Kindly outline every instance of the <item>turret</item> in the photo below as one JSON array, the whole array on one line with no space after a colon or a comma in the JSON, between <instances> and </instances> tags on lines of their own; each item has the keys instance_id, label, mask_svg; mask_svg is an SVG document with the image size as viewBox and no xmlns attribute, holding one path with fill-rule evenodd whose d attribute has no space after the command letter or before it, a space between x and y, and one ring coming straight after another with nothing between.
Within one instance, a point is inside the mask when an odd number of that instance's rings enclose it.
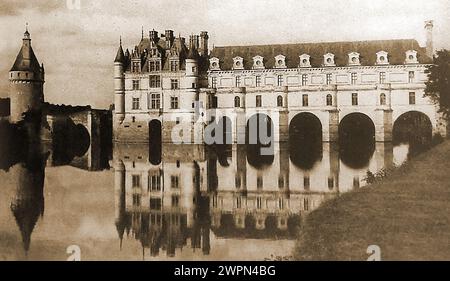
<instances>
[{"instance_id":1,"label":"turret","mask_svg":"<svg viewBox=\"0 0 450 281\"><path fill-rule=\"evenodd\" d=\"M125 56L122 47L122 43L120 39L120 44L114 63L114 86L115 90L114 101L115 108L114 117L114 126L122 123L125 117L125 87L124 72Z\"/></svg>"},{"instance_id":2,"label":"turret","mask_svg":"<svg viewBox=\"0 0 450 281\"><path fill-rule=\"evenodd\" d=\"M197 39L193 36L191 36L190 39L190 45L188 54L186 60L185 59L186 65L186 89L196 89L198 86L198 59L199 55L195 45L195 40Z\"/></svg>"},{"instance_id":3,"label":"turret","mask_svg":"<svg viewBox=\"0 0 450 281\"><path fill-rule=\"evenodd\" d=\"M32 111L37 112L41 110L44 99L43 89L44 79L44 68L39 63L31 46L31 37L27 27L24 34L22 47L9 73L10 87L10 102L11 114L10 119L11 123L16 123L23 120L23 113Z\"/></svg>"}]
</instances>

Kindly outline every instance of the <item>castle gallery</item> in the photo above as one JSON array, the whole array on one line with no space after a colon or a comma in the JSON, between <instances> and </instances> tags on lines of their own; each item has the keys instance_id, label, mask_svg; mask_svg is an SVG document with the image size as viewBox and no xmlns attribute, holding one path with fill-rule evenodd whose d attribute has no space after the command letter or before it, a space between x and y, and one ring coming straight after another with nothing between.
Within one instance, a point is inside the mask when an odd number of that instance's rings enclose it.
<instances>
[{"instance_id":1,"label":"castle gallery","mask_svg":"<svg viewBox=\"0 0 450 281\"><path fill-rule=\"evenodd\" d=\"M143 31L141 40L133 49L124 51L121 41L114 63L115 92L114 97L114 137L116 141L131 142L147 142L155 138L168 142L174 142L174 135L186 143L203 143L206 125L213 123L217 124L224 143L244 143L249 124L253 117L267 123L275 141L286 141L294 123L303 120L320 124L322 141L337 141L339 137L338 129L343 120L353 118L358 114L371 121L374 127L374 137L376 141L391 141L395 122L409 114L417 114L431 124L433 133L441 133L445 130L436 106L424 94L427 66L432 63L433 49L432 33L433 21L426 21L425 26L427 41L423 48L415 39L392 40L232 46L208 48L208 33L204 31L197 35L190 35L188 43L184 37L176 37L171 29L161 34L153 30L146 36Z\"/></svg>"}]
</instances>

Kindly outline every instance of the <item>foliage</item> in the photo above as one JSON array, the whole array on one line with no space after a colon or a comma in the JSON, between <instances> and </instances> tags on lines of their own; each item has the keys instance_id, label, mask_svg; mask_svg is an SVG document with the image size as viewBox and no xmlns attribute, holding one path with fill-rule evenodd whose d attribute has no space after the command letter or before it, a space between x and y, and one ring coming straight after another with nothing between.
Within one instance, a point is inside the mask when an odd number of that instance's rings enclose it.
<instances>
[{"instance_id":1,"label":"foliage","mask_svg":"<svg viewBox=\"0 0 450 281\"><path fill-rule=\"evenodd\" d=\"M429 66L425 72L428 74L428 80L426 83L425 96L431 98L434 103L439 104L439 111L443 113L445 117L450 118L450 51L443 49L438 51L434 57L434 61L433 65Z\"/></svg>"}]
</instances>

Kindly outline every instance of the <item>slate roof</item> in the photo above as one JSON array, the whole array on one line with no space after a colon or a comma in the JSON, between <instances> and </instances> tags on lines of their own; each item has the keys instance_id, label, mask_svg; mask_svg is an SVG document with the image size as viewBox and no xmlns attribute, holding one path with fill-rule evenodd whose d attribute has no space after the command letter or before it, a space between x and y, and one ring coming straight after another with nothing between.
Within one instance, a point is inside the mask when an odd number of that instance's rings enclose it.
<instances>
[{"instance_id":1,"label":"slate roof","mask_svg":"<svg viewBox=\"0 0 450 281\"><path fill-rule=\"evenodd\" d=\"M348 66L348 54L354 52L359 53L361 65L369 66L376 64L376 53L380 51L387 51L390 65L399 65L404 63L406 50L417 50L417 56L420 63L431 63L433 60L426 55L426 48L420 47L417 41L413 39L399 39L397 40L383 40L365 41L343 42L332 42L310 43L288 44L260 45L238 46L229 46L215 47L212 51L210 57L215 57L219 58L221 70L228 70L232 69L233 61L234 57L239 56L244 59L244 69L252 69L253 63L253 57L259 55L264 57L264 62L265 68L273 68L275 64L275 56L281 54L286 57L286 66L289 68L297 68L299 64L299 56L303 54L307 54L311 56L310 61L312 67L322 67L323 61L323 56L327 53L331 53L335 55L335 62L336 66Z\"/></svg>"},{"instance_id":2,"label":"slate roof","mask_svg":"<svg viewBox=\"0 0 450 281\"><path fill-rule=\"evenodd\" d=\"M36 57L32 48L31 45L27 46L23 45L20 51L17 56L15 61L10 71L30 71L36 73L40 73L41 69L40 65L37 58ZM30 59L25 59L24 56L24 52L25 52L29 51L30 55ZM29 50L26 50L26 48L29 48Z\"/></svg>"}]
</instances>

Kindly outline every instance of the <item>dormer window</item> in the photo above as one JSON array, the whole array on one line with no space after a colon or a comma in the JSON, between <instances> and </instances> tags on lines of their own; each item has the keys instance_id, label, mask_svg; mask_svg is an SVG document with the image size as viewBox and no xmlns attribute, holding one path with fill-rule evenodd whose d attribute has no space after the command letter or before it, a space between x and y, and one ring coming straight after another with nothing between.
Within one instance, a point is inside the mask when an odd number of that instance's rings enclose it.
<instances>
[{"instance_id":1,"label":"dormer window","mask_svg":"<svg viewBox=\"0 0 450 281\"><path fill-rule=\"evenodd\" d=\"M376 65L388 65L389 63L388 57L388 53L384 51L380 51L376 53L377 57Z\"/></svg>"},{"instance_id":2,"label":"dormer window","mask_svg":"<svg viewBox=\"0 0 450 281\"><path fill-rule=\"evenodd\" d=\"M264 66L263 57L258 55L258 56L253 57L253 69L264 69Z\"/></svg>"},{"instance_id":3,"label":"dormer window","mask_svg":"<svg viewBox=\"0 0 450 281\"><path fill-rule=\"evenodd\" d=\"M360 54L356 52L351 52L353 53L348 54L349 60L348 59L348 64L351 66L360 65Z\"/></svg>"},{"instance_id":4,"label":"dormer window","mask_svg":"<svg viewBox=\"0 0 450 281\"><path fill-rule=\"evenodd\" d=\"M285 56L284 56L280 54L275 57L275 68L286 68L285 60Z\"/></svg>"},{"instance_id":5,"label":"dormer window","mask_svg":"<svg viewBox=\"0 0 450 281\"><path fill-rule=\"evenodd\" d=\"M417 56L417 52L414 50L408 50L407 52L406 50L406 55L405 64L411 64L418 63Z\"/></svg>"},{"instance_id":6,"label":"dormer window","mask_svg":"<svg viewBox=\"0 0 450 281\"><path fill-rule=\"evenodd\" d=\"M334 54L330 53L328 53L324 55L324 61L323 65L326 66L335 66Z\"/></svg>"},{"instance_id":7,"label":"dormer window","mask_svg":"<svg viewBox=\"0 0 450 281\"><path fill-rule=\"evenodd\" d=\"M220 70L219 59L217 57L213 57L209 60L210 62L210 70Z\"/></svg>"},{"instance_id":8,"label":"dormer window","mask_svg":"<svg viewBox=\"0 0 450 281\"><path fill-rule=\"evenodd\" d=\"M244 69L243 60L243 58L241 57L236 57L234 58L233 59L233 69Z\"/></svg>"},{"instance_id":9,"label":"dormer window","mask_svg":"<svg viewBox=\"0 0 450 281\"><path fill-rule=\"evenodd\" d=\"M310 56L307 54L302 54L300 57L300 62L299 66L302 67L311 67L310 60Z\"/></svg>"}]
</instances>

